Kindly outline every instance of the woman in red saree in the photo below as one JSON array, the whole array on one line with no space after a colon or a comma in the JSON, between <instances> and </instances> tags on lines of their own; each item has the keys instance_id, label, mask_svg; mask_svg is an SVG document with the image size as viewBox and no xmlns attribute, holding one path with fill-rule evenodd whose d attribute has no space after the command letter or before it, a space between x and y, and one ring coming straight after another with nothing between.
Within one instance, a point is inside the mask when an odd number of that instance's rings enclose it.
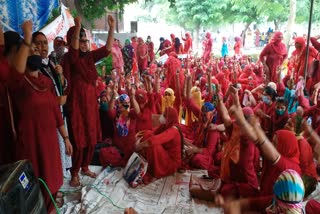
<instances>
[{"instance_id":1,"label":"woman in red saree","mask_svg":"<svg viewBox=\"0 0 320 214\"><path fill-rule=\"evenodd\" d=\"M240 37L235 37L234 51L235 53L236 58L238 59L240 58L242 54L241 50L242 46L242 42Z\"/></svg>"},{"instance_id":2,"label":"woman in red saree","mask_svg":"<svg viewBox=\"0 0 320 214\"><path fill-rule=\"evenodd\" d=\"M136 144L136 150L143 154L148 162L148 173L157 178L165 177L172 174L176 172L181 165L182 155L182 146L181 137L179 131L177 127L178 123L178 115L177 111L173 108L168 107L161 116L159 120L161 125L157 129L153 131L146 131L143 135L143 142Z\"/></svg>"},{"instance_id":3,"label":"woman in red saree","mask_svg":"<svg viewBox=\"0 0 320 214\"><path fill-rule=\"evenodd\" d=\"M282 65L283 61L287 58L287 51L286 47L284 43L282 43L283 36L281 32L276 32L273 37L272 41L266 46L264 48L260 54L259 60L262 62L267 69L267 77L268 81L277 82L278 78L277 73L277 68Z\"/></svg>"},{"instance_id":4,"label":"woman in red saree","mask_svg":"<svg viewBox=\"0 0 320 214\"><path fill-rule=\"evenodd\" d=\"M147 69L148 65L148 46L146 45L141 37L138 38L137 54L138 62L138 66L140 73L141 73Z\"/></svg>"},{"instance_id":5,"label":"woman in red saree","mask_svg":"<svg viewBox=\"0 0 320 214\"><path fill-rule=\"evenodd\" d=\"M182 35L181 35L182 39L184 42L184 49L183 53L185 54L189 54L192 50L192 39L190 33L187 32L185 35L185 38L182 37Z\"/></svg>"},{"instance_id":6,"label":"woman in red saree","mask_svg":"<svg viewBox=\"0 0 320 214\"><path fill-rule=\"evenodd\" d=\"M258 161L256 153L258 153L255 146L251 140L241 132L241 127L237 123L232 121L225 106L223 102L220 101L218 105L219 105L219 111L221 114L226 130L228 134L229 138L225 144L222 154L220 177L222 179L223 183L220 191L223 196L229 198L250 197L258 194L258 179L256 174L255 167ZM253 111L250 107L246 107L242 109L244 116L248 121L252 119L254 114Z\"/></svg>"},{"instance_id":7,"label":"woman in red saree","mask_svg":"<svg viewBox=\"0 0 320 214\"><path fill-rule=\"evenodd\" d=\"M70 28L67 34L67 40L70 45L69 52L64 55L63 64L64 72L67 79L71 86L67 101L68 117L70 137L74 146L74 154L72 158L72 164L71 173L72 177L70 183L71 186L80 186L80 181L79 172L82 167L82 173L93 178L97 175L91 171L90 172L89 165L93 156L95 145L99 139L101 134L97 99L96 94L96 82L98 75L95 65L96 62L110 54L113 42L114 21L113 17L109 15L108 18L108 23L110 27L107 43L105 46L93 51L89 51L88 40L84 30L81 27L81 19L77 17L75 20L76 25Z\"/></svg>"},{"instance_id":8,"label":"woman in red saree","mask_svg":"<svg viewBox=\"0 0 320 214\"><path fill-rule=\"evenodd\" d=\"M211 51L212 51L213 41L211 37L211 33L209 32L207 32L205 37L204 44L204 51L202 57L204 61L204 63L208 63L210 59Z\"/></svg>"},{"instance_id":9,"label":"woman in red saree","mask_svg":"<svg viewBox=\"0 0 320 214\"><path fill-rule=\"evenodd\" d=\"M149 36L148 35L146 44L148 48L148 66L150 66L150 65L154 60L155 55L154 50L154 44L151 39L151 36Z\"/></svg>"},{"instance_id":10,"label":"woman in red saree","mask_svg":"<svg viewBox=\"0 0 320 214\"><path fill-rule=\"evenodd\" d=\"M293 57L294 55L294 79L296 84L299 80L300 76L304 77L306 72L308 74L312 61L317 58L318 51L313 47L309 47L309 54L308 59L306 59L306 52L307 48L304 37L297 37L295 40L295 50L292 54ZM306 87L309 93L310 93L314 83L311 81L313 80L309 81L309 77L310 78L307 74ZM304 71L305 62L307 61L307 69L308 70Z\"/></svg>"}]
</instances>

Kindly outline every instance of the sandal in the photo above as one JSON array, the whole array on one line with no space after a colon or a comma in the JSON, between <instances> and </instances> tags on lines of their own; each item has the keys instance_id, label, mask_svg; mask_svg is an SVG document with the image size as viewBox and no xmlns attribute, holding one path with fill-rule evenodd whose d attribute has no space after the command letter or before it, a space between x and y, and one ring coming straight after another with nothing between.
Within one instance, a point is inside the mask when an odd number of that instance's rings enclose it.
<instances>
[{"instance_id":1,"label":"sandal","mask_svg":"<svg viewBox=\"0 0 320 214\"><path fill-rule=\"evenodd\" d=\"M73 176L70 181L69 184L71 187L77 187L81 185L80 181L80 177L78 176Z\"/></svg>"},{"instance_id":2,"label":"sandal","mask_svg":"<svg viewBox=\"0 0 320 214\"><path fill-rule=\"evenodd\" d=\"M84 175L88 176L92 178L96 178L97 177L96 173L93 172L89 170L83 171L82 169L81 174Z\"/></svg>"},{"instance_id":3,"label":"sandal","mask_svg":"<svg viewBox=\"0 0 320 214\"><path fill-rule=\"evenodd\" d=\"M55 196L55 202L58 208L61 208L64 204L64 193L60 191L58 191Z\"/></svg>"}]
</instances>

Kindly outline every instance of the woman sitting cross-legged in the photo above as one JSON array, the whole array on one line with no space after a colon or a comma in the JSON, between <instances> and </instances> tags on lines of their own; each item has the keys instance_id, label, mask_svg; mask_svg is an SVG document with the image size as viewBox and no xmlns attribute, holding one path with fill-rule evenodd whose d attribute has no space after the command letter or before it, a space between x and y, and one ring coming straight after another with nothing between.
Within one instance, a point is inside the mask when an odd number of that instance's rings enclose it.
<instances>
[{"instance_id":1,"label":"woman sitting cross-legged","mask_svg":"<svg viewBox=\"0 0 320 214\"><path fill-rule=\"evenodd\" d=\"M177 127L178 121L178 114L176 110L171 107L167 107L164 112L159 119L161 124L158 128L153 131L146 131L141 135L142 139L136 145L136 150L145 157L148 162L148 171L144 179L145 184L149 176L150 175L159 178L174 174L181 165L181 158L182 154L181 147L181 138L179 128Z\"/></svg>"}]
</instances>

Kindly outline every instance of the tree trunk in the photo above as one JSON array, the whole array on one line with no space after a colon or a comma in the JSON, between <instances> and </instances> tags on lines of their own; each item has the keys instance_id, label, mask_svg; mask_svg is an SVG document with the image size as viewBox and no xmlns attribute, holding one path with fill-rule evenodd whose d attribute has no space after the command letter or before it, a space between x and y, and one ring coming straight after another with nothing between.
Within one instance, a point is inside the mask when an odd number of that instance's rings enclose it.
<instances>
[{"instance_id":1,"label":"tree trunk","mask_svg":"<svg viewBox=\"0 0 320 214\"><path fill-rule=\"evenodd\" d=\"M296 0L290 0L290 11L287 27L287 34L285 36L285 43L287 47L288 52L290 47L289 45L292 34L293 26L295 24L296 12Z\"/></svg>"},{"instance_id":2,"label":"tree trunk","mask_svg":"<svg viewBox=\"0 0 320 214\"><path fill-rule=\"evenodd\" d=\"M199 53L199 38L200 28L200 24L197 24L195 28L195 34L193 44L193 51Z\"/></svg>"},{"instance_id":3,"label":"tree trunk","mask_svg":"<svg viewBox=\"0 0 320 214\"><path fill-rule=\"evenodd\" d=\"M119 33L119 11L117 8L115 13L116 25L116 32Z\"/></svg>"},{"instance_id":4,"label":"tree trunk","mask_svg":"<svg viewBox=\"0 0 320 214\"><path fill-rule=\"evenodd\" d=\"M250 23L246 23L245 27L241 34L241 38L243 46L244 48L245 46L245 42L246 32L251 24L251 21Z\"/></svg>"},{"instance_id":5,"label":"tree trunk","mask_svg":"<svg viewBox=\"0 0 320 214\"><path fill-rule=\"evenodd\" d=\"M279 21L275 19L274 22L275 30L276 32L279 31Z\"/></svg>"}]
</instances>

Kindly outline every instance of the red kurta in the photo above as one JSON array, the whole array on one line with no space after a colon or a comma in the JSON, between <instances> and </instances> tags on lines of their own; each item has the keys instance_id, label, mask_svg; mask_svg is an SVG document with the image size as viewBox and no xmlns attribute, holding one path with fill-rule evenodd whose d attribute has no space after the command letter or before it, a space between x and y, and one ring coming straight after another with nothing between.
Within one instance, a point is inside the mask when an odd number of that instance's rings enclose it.
<instances>
[{"instance_id":1,"label":"red kurta","mask_svg":"<svg viewBox=\"0 0 320 214\"><path fill-rule=\"evenodd\" d=\"M271 118L260 118L261 120L261 126L266 133L268 137L270 137L272 132L272 120L271 120L273 114L275 114L275 102L271 102L273 103L270 105L265 104L267 103L261 102L254 108L254 112L255 112L259 109L260 109L266 114L271 117Z\"/></svg>"},{"instance_id":2,"label":"red kurta","mask_svg":"<svg viewBox=\"0 0 320 214\"><path fill-rule=\"evenodd\" d=\"M316 170L316 166L313 159L313 152L311 147L306 139L302 137L302 138L298 140L299 147L300 151L300 166L302 171L302 175L307 175L314 178L315 179L317 179L318 176Z\"/></svg>"},{"instance_id":3,"label":"red kurta","mask_svg":"<svg viewBox=\"0 0 320 214\"><path fill-rule=\"evenodd\" d=\"M148 47L148 54L149 60L147 61L152 62L153 61L155 56L154 49L154 43L153 42L150 42L146 43Z\"/></svg>"},{"instance_id":4,"label":"red kurta","mask_svg":"<svg viewBox=\"0 0 320 214\"><path fill-rule=\"evenodd\" d=\"M138 132L144 130L152 130L152 118L153 108L155 104L155 101L154 94L148 94L148 101L143 108L138 116L139 119L136 122L136 132Z\"/></svg>"},{"instance_id":5,"label":"red kurta","mask_svg":"<svg viewBox=\"0 0 320 214\"><path fill-rule=\"evenodd\" d=\"M10 72L14 72L10 67L6 58L2 55L4 48L4 46L0 46L0 101L0 154L0 165L12 162L13 158L12 157L12 145L9 133L10 133L10 121L8 105L7 88L7 83L9 79L9 76Z\"/></svg>"},{"instance_id":6,"label":"red kurta","mask_svg":"<svg viewBox=\"0 0 320 214\"><path fill-rule=\"evenodd\" d=\"M183 53L186 54L187 54L191 51L192 47L192 39L190 34L189 33L185 33L189 36L186 38L182 38L182 39L184 42L184 49Z\"/></svg>"},{"instance_id":7,"label":"red kurta","mask_svg":"<svg viewBox=\"0 0 320 214\"><path fill-rule=\"evenodd\" d=\"M57 128L64 124L54 91L52 83L50 79L40 73L38 78L32 77L27 74L25 75L21 75L16 72L12 72L11 80L9 85L12 95L15 113L15 118L17 130L18 140L16 144L15 155L16 160L27 159L31 160L36 177L39 177L45 180L51 192L56 193L63 183L63 176L62 171L59 145L58 141ZM37 90L33 85L34 85L43 91ZM32 84L32 85L26 80L26 76Z\"/></svg>"},{"instance_id":8,"label":"red kurta","mask_svg":"<svg viewBox=\"0 0 320 214\"><path fill-rule=\"evenodd\" d=\"M134 151L135 147L135 143L136 139L135 140L136 130L136 126L137 116L134 110L132 108L129 113L130 123L129 127L128 134L127 136L120 136L116 127L116 122L115 120L117 115L116 114L116 110L110 110L109 112L110 116L114 121L114 132L112 142L123 154L124 164L125 164L127 160L128 160Z\"/></svg>"},{"instance_id":9,"label":"red kurta","mask_svg":"<svg viewBox=\"0 0 320 214\"><path fill-rule=\"evenodd\" d=\"M148 46L144 43L142 44L138 44L137 49L138 66L140 72L141 72L147 69L148 65ZM143 57L145 58L142 58Z\"/></svg>"},{"instance_id":10,"label":"red kurta","mask_svg":"<svg viewBox=\"0 0 320 214\"><path fill-rule=\"evenodd\" d=\"M147 139L151 144L151 145L144 150L146 159L148 162L148 170L154 177L159 178L167 176L176 172L181 165L181 138L178 129L174 127L171 127L159 134L153 136Z\"/></svg>"},{"instance_id":11,"label":"red kurta","mask_svg":"<svg viewBox=\"0 0 320 214\"><path fill-rule=\"evenodd\" d=\"M229 169L229 176L225 177L221 173L221 178L224 182L221 188L221 194L225 197L231 197L235 198L244 197L248 197L253 196L257 194L258 186L258 180L255 169L255 164L256 158L255 156L256 152L256 146L245 137L240 135L239 143L228 141L227 144L234 146L230 148L226 145L225 149L223 152L223 159L228 157L227 162ZM235 131L235 137L238 138L239 131L240 127L235 124L234 123L233 128L227 127L232 132L229 132L230 140L238 140L231 136ZM235 163L233 159L239 159ZM238 143L240 148L236 149ZM228 152L226 149L228 147Z\"/></svg>"},{"instance_id":12,"label":"red kurta","mask_svg":"<svg viewBox=\"0 0 320 214\"><path fill-rule=\"evenodd\" d=\"M69 117L69 129L76 147L79 149L85 148L89 145L95 145L100 137L100 124L96 93L96 82L98 75L95 67L95 63L109 54L105 46L87 53L84 57L80 57L80 51L70 48L68 53L64 57L64 66L65 76L70 84L70 93L68 94L67 105Z\"/></svg>"}]
</instances>

